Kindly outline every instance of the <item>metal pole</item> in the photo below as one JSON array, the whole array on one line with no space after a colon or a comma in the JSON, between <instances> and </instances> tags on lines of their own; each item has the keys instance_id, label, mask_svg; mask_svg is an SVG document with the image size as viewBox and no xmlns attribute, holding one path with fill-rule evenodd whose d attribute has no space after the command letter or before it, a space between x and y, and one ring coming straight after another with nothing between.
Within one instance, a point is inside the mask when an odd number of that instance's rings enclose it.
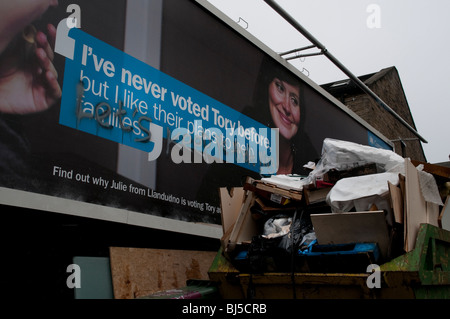
<instances>
[{"instance_id":1,"label":"metal pole","mask_svg":"<svg viewBox=\"0 0 450 319\"><path fill-rule=\"evenodd\" d=\"M390 113L406 127L424 143L428 143L416 130L393 110L380 98L357 77L354 75L342 64L329 52L327 50L324 45L319 42L316 38L305 29L291 16L273 0L264 0L266 3L289 23L313 44L319 48L324 55L344 73L352 80L367 94L375 100L375 102L381 106Z\"/></svg>"},{"instance_id":2,"label":"metal pole","mask_svg":"<svg viewBox=\"0 0 450 319\"><path fill-rule=\"evenodd\" d=\"M285 58L285 60L290 60L299 58L315 56L322 55L325 53L319 52L316 53L313 53L297 55L290 57Z\"/></svg>"},{"instance_id":3,"label":"metal pole","mask_svg":"<svg viewBox=\"0 0 450 319\"><path fill-rule=\"evenodd\" d=\"M295 53L305 50L311 49L316 47L315 45L312 45L304 47L291 50L284 52L278 54L281 56L283 56L288 54Z\"/></svg>"}]
</instances>

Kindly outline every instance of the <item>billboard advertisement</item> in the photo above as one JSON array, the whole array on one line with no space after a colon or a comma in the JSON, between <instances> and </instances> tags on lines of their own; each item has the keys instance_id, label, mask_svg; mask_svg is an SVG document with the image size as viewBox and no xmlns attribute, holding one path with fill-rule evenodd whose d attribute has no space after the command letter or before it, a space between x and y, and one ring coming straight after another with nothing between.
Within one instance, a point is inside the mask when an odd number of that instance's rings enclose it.
<instances>
[{"instance_id":1,"label":"billboard advertisement","mask_svg":"<svg viewBox=\"0 0 450 319\"><path fill-rule=\"evenodd\" d=\"M12 205L220 238L221 226L219 187L241 186L245 176L259 178L276 174L307 174L302 165L319 158L323 139L329 137L388 148L384 138L313 83L218 12L205 1L178 0L116 1L97 0L61 1L40 0L4 3L0 49L0 117L1 133L0 198L1 204Z\"/></svg>"}]
</instances>

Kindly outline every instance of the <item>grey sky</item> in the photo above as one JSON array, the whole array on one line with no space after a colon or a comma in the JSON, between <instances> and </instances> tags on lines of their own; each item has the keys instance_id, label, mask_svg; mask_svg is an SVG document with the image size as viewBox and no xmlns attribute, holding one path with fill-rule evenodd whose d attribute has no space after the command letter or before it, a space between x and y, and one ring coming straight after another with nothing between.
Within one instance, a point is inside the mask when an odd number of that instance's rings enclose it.
<instances>
[{"instance_id":1,"label":"grey sky","mask_svg":"<svg viewBox=\"0 0 450 319\"><path fill-rule=\"evenodd\" d=\"M418 131L429 143L423 145L427 160L432 163L449 161L450 150L449 133L450 108L447 101L447 95L450 90L450 61L448 57L450 43L447 39L450 32L450 20L448 16L450 9L450 1L446 0L320 0L277 0L278 3L317 39L344 65L357 76L375 72L394 65L398 70L409 105ZM237 23L241 17L249 24L247 30L276 52L282 52L311 44L276 13L262 0L208 0ZM291 60L291 63L301 70L319 85L347 77L324 56L307 58L303 60ZM241 20L240 25L247 27Z\"/></svg>"}]
</instances>

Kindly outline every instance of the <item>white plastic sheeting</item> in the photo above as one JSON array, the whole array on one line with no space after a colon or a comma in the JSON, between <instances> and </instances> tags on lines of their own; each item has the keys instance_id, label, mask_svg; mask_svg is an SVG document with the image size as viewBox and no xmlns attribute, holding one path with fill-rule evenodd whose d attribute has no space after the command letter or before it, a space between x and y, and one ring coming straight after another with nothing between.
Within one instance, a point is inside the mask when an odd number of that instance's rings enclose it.
<instances>
[{"instance_id":1,"label":"white plastic sheeting","mask_svg":"<svg viewBox=\"0 0 450 319\"><path fill-rule=\"evenodd\" d=\"M398 186L399 180L398 174L405 175L405 159L392 151L340 140L326 138L323 143L322 155L314 170L305 178L289 175L276 175L262 180L281 187L301 190L304 185L313 184L317 181L322 179L325 174L332 169L343 171L368 164L376 164L377 174L365 175L341 179L331 189L327 196L327 202L331 207L333 212L347 212L353 209L357 211L368 211L374 204L378 209L387 211L387 220L391 225L392 217L389 199L389 189L388 182ZM443 205L435 179L431 174L422 171L422 167L418 166L420 186L422 194L427 202Z\"/></svg>"},{"instance_id":2,"label":"white plastic sheeting","mask_svg":"<svg viewBox=\"0 0 450 319\"><path fill-rule=\"evenodd\" d=\"M315 169L311 172L309 178L311 182L314 182L322 177L327 172L332 169L335 169L339 171L347 170L368 164L376 164L377 170L378 173L394 171L398 172L404 164L404 159L399 155L392 151L359 144L351 142L338 140L334 139L326 138L323 143L321 158L317 164Z\"/></svg>"}]
</instances>

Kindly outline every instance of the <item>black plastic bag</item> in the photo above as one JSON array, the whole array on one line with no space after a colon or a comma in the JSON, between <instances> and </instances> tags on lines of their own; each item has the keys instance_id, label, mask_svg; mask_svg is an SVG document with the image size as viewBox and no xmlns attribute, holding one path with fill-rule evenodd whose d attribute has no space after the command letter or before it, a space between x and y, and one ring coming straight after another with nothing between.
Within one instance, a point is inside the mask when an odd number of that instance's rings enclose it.
<instances>
[{"instance_id":1,"label":"black plastic bag","mask_svg":"<svg viewBox=\"0 0 450 319\"><path fill-rule=\"evenodd\" d=\"M315 235L309 214L302 212L297 212L292 215L281 214L271 217L266 221L263 234L253 237L252 242L249 248L247 257L250 270L254 272L271 272L276 271L283 272L293 270L292 260L293 262L293 256L297 254L299 248L307 246L315 239Z\"/></svg>"}]
</instances>

